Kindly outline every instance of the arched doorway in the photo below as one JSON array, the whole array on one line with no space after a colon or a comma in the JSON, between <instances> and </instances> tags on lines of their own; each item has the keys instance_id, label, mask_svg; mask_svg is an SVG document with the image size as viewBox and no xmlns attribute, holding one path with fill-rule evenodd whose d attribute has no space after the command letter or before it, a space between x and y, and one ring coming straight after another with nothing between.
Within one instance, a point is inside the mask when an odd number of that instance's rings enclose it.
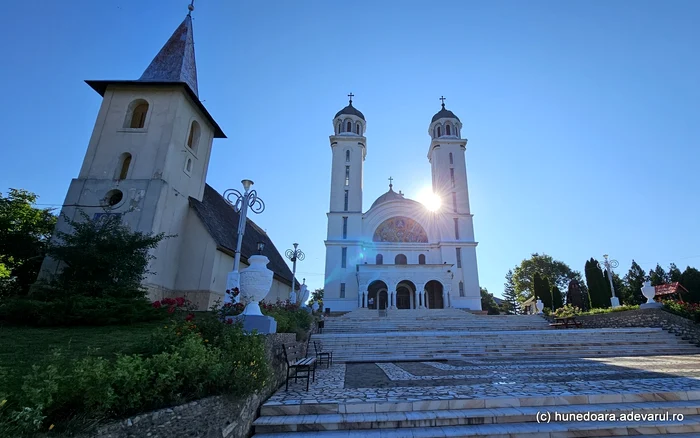
<instances>
[{"instance_id":1,"label":"arched doorway","mask_svg":"<svg viewBox=\"0 0 700 438\"><path fill-rule=\"evenodd\" d=\"M395 304L397 309L410 309L415 307L414 302L415 298L414 293L416 289L415 285L411 281L405 280L398 283L396 290L396 302Z\"/></svg>"},{"instance_id":2,"label":"arched doorway","mask_svg":"<svg viewBox=\"0 0 700 438\"><path fill-rule=\"evenodd\" d=\"M382 281L377 280L371 283L368 288L368 296L367 307L370 309L387 309L388 297L387 291L388 289L387 284Z\"/></svg>"},{"instance_id":3,"label":"arched doorway","mask_svg":"<svg viewBox=\"0 0 700 438\"><path fill-rule=\"evenodd\" d=\"M432 280L426 283L425 289L427 293L427 297L428 305L430 309L440 309L444 308L443 295L443 287L441 283L435 280Z\"/></svg>"}]
</instances>

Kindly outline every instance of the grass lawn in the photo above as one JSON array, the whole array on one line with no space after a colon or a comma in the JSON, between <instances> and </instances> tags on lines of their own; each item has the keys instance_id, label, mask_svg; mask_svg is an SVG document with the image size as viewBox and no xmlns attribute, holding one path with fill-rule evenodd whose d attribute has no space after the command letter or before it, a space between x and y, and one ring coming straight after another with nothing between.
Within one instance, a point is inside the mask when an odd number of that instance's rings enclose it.
<instances>
[{"instance_id":1,"label":"grass lawn","mask_svg":"<svg viewBox=\"0 0 700 438\"><path fill-rule=\"evenodd\" d=\"M53 349L61 349L68 357L79 358L89 355L109 358L118 353L139 353L139 347L147 343L153 330L160 326L169 324L167 322L157 321L152 322L121 326L87 327L53 328L36 328L0 327L0 372L7 373L7 385L4 389L10 394L21 390L22 377L30 372L32 365L41 363L52 354Z\"/></svg>"}]
</instances>

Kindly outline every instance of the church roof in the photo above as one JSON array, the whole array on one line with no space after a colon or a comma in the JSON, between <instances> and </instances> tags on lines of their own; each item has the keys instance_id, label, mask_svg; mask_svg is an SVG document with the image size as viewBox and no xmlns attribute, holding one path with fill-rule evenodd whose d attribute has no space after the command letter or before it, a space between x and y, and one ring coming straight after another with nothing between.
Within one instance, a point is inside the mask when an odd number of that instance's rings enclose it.
<instances>
[{"instance_id":1,"label":"church roof","mask_svg":"<svg viewBox=\"0 0 700 438\"><path fill-rule=\"evenodd\" d=\"M103 97L108 85L130 85L169 86L181 84L187 93L213 126L215 133L214 138L227 138L222 130L200 101L198 94L197 74L194 49L192 21L190 14L188 14L155 57L138 80L90 80L84 81Z\"/></svg>"},{"instance_id":2,"label":"church roof","mask_svg":"<svg viewBox=\"0 0 700 438\"><path fill-rule=\"evenodd\" d=\"M336 118L340 116L341 115L353 115L365 120L365 118L363 114L352 105L352 101L350 101L348 106L347 106L341 110L336 114L334 118Z\"/></svg>"},{"instance_id":3,"label":"church roof","mask_svg":"<svg viewBox=\"0 0 700 438\"><path fill-rule=\"evenodd\" d=\"M396 200L405 200L403 193L398 193L394 192L392 186L390 185L389 191L385 193L376 199L370 208L370 209L385 202Z\"/></svg>"},{"instance_id":4,"label":"church roof","mask_svg":"<svg viewBox=\"0 0 700 438\"><path fill-rule=\"evenodd\" d=\"M236 246L236 231L238 227L239 215L229 203L212 187L206 184L202 201L189 197L189 203L205 227L220 249L228 253L234 253ZM269 258L268 268L274 272L274 277L280 281L291 286L293 276L290 269L268 235L249 218L247 218L245 232L241 248L241 258L245 263L249 257L257 254L257 242L261 241L265 243L263 254ZM299 290L299 283L298 279L296 285Z\"/></svg>"},{"instance_id":5,"label":"church roof","mask_svg":"<svg viewBox=\"0 0 700 438\"><path fill-rule=\"evenodd\" d=\"M459 122L459 118L451 111L446 109L444 103L442 105L442 109L432 117L431 123L432 123L442 118L453 118L458 120Z\"/></svg>"},{"instance_id":6,"label":"church roof","mask_svg":"<svg viewBox=\"0 0 700 438\"><path fill-rule=\"evenodd\" d=\"M186 84L198 97L197 72L195 58L193 35L192 20L189 13L164 45L141 76L139 81L148 82L176 82Z\"/></svg>"}]
</instances>

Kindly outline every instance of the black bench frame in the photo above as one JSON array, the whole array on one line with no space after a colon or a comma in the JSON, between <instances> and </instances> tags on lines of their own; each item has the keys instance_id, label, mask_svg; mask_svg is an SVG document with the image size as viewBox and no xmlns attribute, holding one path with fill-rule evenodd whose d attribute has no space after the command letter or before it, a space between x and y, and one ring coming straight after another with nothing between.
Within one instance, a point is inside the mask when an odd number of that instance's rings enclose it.
<instances>
[{"instance_id":1,"label":"black bench frame","mask_svg":"<svg viewBox=\"0 0 700 438\"><path fill-rule=\"evenodd\" d=\"M306 390L309 391L309 379L315 380L316 358L306 358L303 349L303 344L291 345L289 346L282 344L285 359L287 366L285 387L285 391L288 391L288 384L290 379L294 378L295 383L299 379L307 379ZM291 374L293 370L295 373Z\"/></svg>"},{"instance_id":2,"label":"black bench frame","mask_svg":"<svg viewBox=\"0 0 700 438\"><path fill-rule=\"evenodd\" d=\"M313 340L314 349L318 363L321 365L325 362L329 368L332 364L333 359L332 352L327 351L323 351L323 347L321 343Z\"/></svg>"}]
</instances>

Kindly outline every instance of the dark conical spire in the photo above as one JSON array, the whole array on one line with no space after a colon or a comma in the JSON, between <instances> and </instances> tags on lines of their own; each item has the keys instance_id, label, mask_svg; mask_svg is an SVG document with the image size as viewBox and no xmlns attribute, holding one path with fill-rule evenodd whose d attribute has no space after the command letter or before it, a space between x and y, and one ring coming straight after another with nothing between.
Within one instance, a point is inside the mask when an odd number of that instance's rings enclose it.
<instances>
[{"instance_id":1,"label":"dark conical spire","mask_svg":"<svg viewBox=\"0 0 700 438\"><path fill-rule=\"evenodd\" d=\"M161 49L141 76L139 81L148 82L178 82L187 84L197 97L198 96L197 75L194 48L192 21L189 13Z\"/></svg>"}]
</instances>

